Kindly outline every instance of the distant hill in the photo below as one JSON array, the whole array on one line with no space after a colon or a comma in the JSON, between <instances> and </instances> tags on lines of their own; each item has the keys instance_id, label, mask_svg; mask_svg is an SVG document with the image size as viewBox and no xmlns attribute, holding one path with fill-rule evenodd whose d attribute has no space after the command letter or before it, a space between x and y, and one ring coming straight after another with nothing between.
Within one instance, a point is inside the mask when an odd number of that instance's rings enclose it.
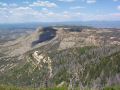
<instances>
[{"instance_id":1,"label":"distant hill","mask_svg":"<svg viewBox=\"0 0 120 90\"><path fill-rule=\"evenodd\" d=\"M9 29L20 28L29 28L27 29L32 28L37 28L39 26L45 27L50 26L56 26L54 25L58 26L61 25L59 26L64 25L68 25L72 26L70 25L77 26L90 26L98 28L120 28L120 21L66 21L64 22L39 22L25 23L17 23L13 24L15 23L11 24L0 24L0 30L3 29L7 29L11 30Z\"/></svg>"}]
</instances>

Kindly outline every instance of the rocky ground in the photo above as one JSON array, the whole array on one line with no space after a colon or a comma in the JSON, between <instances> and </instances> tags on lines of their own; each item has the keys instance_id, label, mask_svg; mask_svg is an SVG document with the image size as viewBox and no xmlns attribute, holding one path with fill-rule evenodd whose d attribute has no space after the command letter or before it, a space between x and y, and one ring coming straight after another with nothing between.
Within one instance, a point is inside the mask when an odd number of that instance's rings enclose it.
<instances>
[{"instance_id":1,"label":"rocky ground","mask_svg":"<svg viewBox=\"0 0 120 90\"><path fill-rule=\"evenodd\" d=\"M50 27L39 27L35 32L27 34L21 37L11 41L7 42L4 43L0 45L0 83L3 84L10 84L22 86L33 86L38 87L38 86L42 87L46 86L45 83L48 86L53 86L57 85L58 86L62 84L63 82L68 86L72 85L73 86L79 86L82 88L89 87L96 88L100 88L106 86L115 85L119 85L120 83L120 67L119 69L120 64L119 59L120 61L120 30L118 29L105 29L88 27L76 26L52 26Z\"/></svg>"}]
</instances>

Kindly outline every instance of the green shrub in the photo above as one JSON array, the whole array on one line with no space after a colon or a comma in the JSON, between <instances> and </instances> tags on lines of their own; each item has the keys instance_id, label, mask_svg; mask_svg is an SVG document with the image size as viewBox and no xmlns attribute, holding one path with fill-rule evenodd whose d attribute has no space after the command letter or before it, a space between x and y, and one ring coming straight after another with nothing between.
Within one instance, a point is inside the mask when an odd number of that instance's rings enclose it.
<instances>
[{"instance_id":1,"label":"green shrub","mask_svg":"<svg viewBox=\"0 0 120 90\"><path fill-rule=\"evenodd\" d=\"M120 90L120 86L112 86L114 87L110 86L112 87L106 87L102 90Z\"/></svg>"}]
</instances>

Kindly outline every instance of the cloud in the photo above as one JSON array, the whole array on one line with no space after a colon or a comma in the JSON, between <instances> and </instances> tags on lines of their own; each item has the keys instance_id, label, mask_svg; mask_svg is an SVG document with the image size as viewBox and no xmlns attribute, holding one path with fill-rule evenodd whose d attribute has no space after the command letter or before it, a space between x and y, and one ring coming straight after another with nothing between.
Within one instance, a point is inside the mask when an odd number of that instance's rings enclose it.
<instances>
[{"instance_id":1,"label":"cloud","mask_svg":"<svg viewBox=\"0 0 120 90\"><path fill-rule=\"evenodd\" d=\"M57 1L68 2L74 2L76 0L59 0Z\"/></svg>"},{"instance_id":2,"label":"cloud","mask_svg":"<svg viewBox=\"0 0 120 90\"><path fill-rule=\"evenodd\" d=\"M86 0L86 3L91 4L92 3L96 3L96 0Z\"/></svg>"},{"instance_id":3,"label":"cloud","mask_svg":"<svg viewBox=\"0 0 120 90\"><path fill-rule=\"evenodd\" d=\"M0 2L0 7L16 7L19 6L15 3L11 3L9 4Z\"/></svg>"},{"instance_id":4,"label":"cloud","mask_svg":"<svg viewBox=\"0 0 120 90\"><path fill-rule=\"evenodd\" d=\"M120 5L116 8L119 10L120 10Z\"/></svg>"},{"instance_id":5,"label":"cloud","mask_svg":"<svg viewBox=\"0 0 120 90\"><path fill-rule=\"evenodd\" d=\"M42 22L53 21L57 21L55 20L60 21L65 21L73 19L78 17L82 14L79 12L75 12L61 11L62 12L54 11L54 12L50 10L47 8L43 8L40 10L33 9L32 7L23 6L19 7L19 6L17 7L12 7L0 8L0 23L10 23L25 22Z\"/></svg>"},{"instance_id":6,"label":"cloud","mask_svg":"<svg viewBox=\"0 0 120 90\"><path fill-rule=\"evenodd\" d=\"M57 7L57 4L54 3L49 1L36 1L38 2L34 2L28 6L36 6L39 7L37 6L50 8Z\"/></svg>"},{"instance_id":7,"label":"cloud","mask_svg":"<svg viewBox=\"0 0 120 90\"><path fill-rule=\"evenodd\" d=\"M115 2L120 1L118 0L112 0Z\"/></svg>"},{"instance_id":8,"label":"cloud","mask_svg":"<svg viewBox=\"0 0 120 90\"><path fill-rule=\"evenodd\" d=\"M75 7L70 7L70 9L75 9L73 10L80 9L84 9L86 7L80 6L73 6Z\"/></svg>"},{"instance_id":9,"label":"cloud","mask_svg":"<svg viewBox=\"0 0 120 90\"><path fill-rule=\"evenodd\" d=\"M8 7L4 8L0 8L0 20L1 22L0 23L9 23L13 22L11 23L22 22L27 22L28 20L28 22L33 20L36 19L37 14L39 16L40 16L40 12L36 11L29 7ZM41 16L42 18L42 15Z\"/></svg>"},{"instance_id":10,"label":"cloud","mask_svg":"<svg viewBox=\"0 0 120 90\"><path fill-rule=\"evenodd\" d=\"M110 14L115 17L119 17L120 19L120 13L112 13L114 14Z\"/></svg>"},{"instance_id":11,"label":"cloud","mask_svg":"<svg viewBox=\"0 0 120 90\"><path fill-rule=\"evenodd\" d=\"M9 6L5 3L0 2L0 6L4 7L7 6Z\"/></svg>"},{"instance_id":12,"label":"cloud","mask_svg":"<svg viewBox=\"0 0 120 90\"><path fill-rule=\"evenodd\" d=\"M72 10L60 11L56 9L50 9L47 7L53 7L55 6L53 5L48 6L50 5L48 5L48 0L47 2L47 6L44 2L44 5L43 3L38 5L37 6L41 6L41 9L37 9L32 6L29 6L35 4L35 7L36 5L34 1L31 5L29 2L26 6L26 4L22 6L21 7L18 3L18 5L14 3L4 5L2 2L2 7L0 7L0 23L9 23L26 22L45 22L49 21L54 22L57 20L58 21L65 21L80 20L84 21L91 20L120 20L120 13L114 13L108 14L110 13L102 14L86 13L80 12L79 8L80 9L86 8L81 6L74 6L69 8L74 10ZM119 11L120 10L120 6L118 6ZM42 1L36 1L40 3ZM49 2L49 3L53 3L51 2ZM1 2L0 4L1 6ZM85 1L86 3L86 0Z\"/></svg>"},{"instance_id":13,"label":"cloud","mask_svg":"<svg viewBox=\"0 0 120 90\"><path fill-rule=\"evenodd\" d=\"M59 21L64 21L79 20L83 21L92 20L120 20L120 13L100 14L90 14L88 15L87 13L83 13L79 11L60 11L62 12L56 11L52 11L47 8L43 8L40 10L36 10L31 7L24 7L20 6L22 7L10 7L12 8L8 7L10 8L4 7L5 8L0 8L0 23L10 23L25 22L48 22L46 21L51 22L55 22L56 20Z\"/></svg>"},{"instance_id":14,"label":"cloud","mask_svg":"<svg viewBox=\"0 0 120 90\"><path fill-rule=\"evenodd\" d=\"M120 13L110 13L106 14L88 14L90 15L85 14L83 17L83 20L87 21L91 20L104 21L110 21L115 20L113 21L118 20L116 21L120 20Z\"/></svg>"}]
</instances>

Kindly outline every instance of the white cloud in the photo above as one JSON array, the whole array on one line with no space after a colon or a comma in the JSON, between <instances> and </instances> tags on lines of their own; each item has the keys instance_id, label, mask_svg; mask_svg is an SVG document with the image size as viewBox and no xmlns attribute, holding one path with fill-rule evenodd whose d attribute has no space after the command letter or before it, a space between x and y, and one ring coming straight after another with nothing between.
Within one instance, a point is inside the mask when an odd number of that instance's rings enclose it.
<instances>
[{"instance_id":1,"label":"white cloud","mask_svg":"<svg viewBox=\"0 0 120 90\"><path fill-rule=\"evenodd\" d=\"M120 13L112 13L114 14L110 14L115 17L119 17L120 19Z\"/></svg>"},{"instance_id":2,"label":"white cloud","mask_svg":"<svg viewBox=\"0 0 120 90\"><path fill-rule=\"evenodd\" d=\"M35 19L36 19L36 17L37 15L42 17L42 15L40 15L40 12L36 11L29 7L9 7L5 8L1 8L0 11L0 20L1 22L0 23L9 23L13 22L11 23L20 22L24 22L31 21Z\"/></svg>"},{"instance_id":3,"label":"white cloud","mask_svg":"<svg viewBox=\"0 0 120 90\"><path fill-rule=\"evenodd\" d=\"M103 14L88 14L90 15L77 11L63 11L58 13L57 11L55 12L54 10L54 12L50 10L47 8L42 8L42 10L35 10L31 7L14 7L10 8L0 8L0 23L9 23L13 22L11 23L22 22L41 22L52 21L52 22L57 20L58 21L63 21L80 20L84 21L91 20L120 20L120 13Z\"/></svg>"},{"instance_id":4,"label":"white cloud","mask_svg":"<svg viewBox=\"0 0 120 90\"><path fill-rule=\"evenodd\" d=\"M90 3L96 3L96 0L86 0L86 3L92 4Z\"/></svg>"},{"instance_id":5,"label":"white cloud","mask_svg":"<svg viewBox=\"0 0 120 90\"><path fill-rule=\"evenodd\" d=\"M74 2L76 0L60 0L58 1L67 2Z\"/></svg>"},{"instance_id":6,"label":"white cloud","mask_svg":"<svg viewBox=\"0 0 120 90\"><path fill-rule=\"evenodd\" d=\"M57 7L58 6L54 3L49 1L36 1L38 2L34 2L28 6L38 6L51 8L53 7Z\"/></svg>"},{"instance_id":7,"label":"white cloud","mask_svg":"<svg viewBox=\"0 0 120 90\"><path fill-rule=\"evenodd\" d=\"M5 3L0 2L0 6L4 7L8 5Z\"/></svg>"},{"instance_id":8,"label":"white cloud","mask_svg":"<svg viewBox=\"0 0 120 90\"><path fill-rule=\"evenodd\" d=\"M70 9L84 9L86 7L80 6L73 6L75 7L70 7Z\"/></svg>"},{"instance_id":9,"label":"white cloud","mask_svg":"<svg viewBox=\"0 0 120 90\"><path fill-rule=\"evenodd\" d=\"M120 10L120 5L116 8L119 10Z\"/></svg>"},{"instance_id":10,"label":"white cloud","mask_svg":"<svg viewBox=\"0 0 120 90\"><path fill-rule=\"evenodd\" d=\"M52 21L57 21L55 20L60 21L65 21L73 19L79 17L81 15L80 12L70 12L66 11L60 12L58 14L57 10L56 13L54 10L54 12L50 10L47 8L43 8L40 10L36 10L31 7L21 7L23 6L19 7L20 6L16 7L12 7L0 8L0 23L9 23L24 22L35 22L33 21L37 22L41 22Z\"/></svg>"},{"instance_id":11,"label":"white cloud","mask_svg":"<svg viewBox=\"0 0 120 90\"><path fill-rule=\"evenodd\" d=\"M120 20L120 13L109 13L107 14L91 14L87 15L89 14L84 14L82 18L83 18L84 21L90 21L88 20L92 21L91 20L103 21L107 21L116 20Z\"/></svg>"},{"instance_id":12,"label":"white cloud","mask_svg":"<svg viewBox=\"0 0 120 90\"><path fill-rule=\"evenodd\" d=\"M115 2L120 1L118 0L112 0Z\"/></svg>"},{"instance_id":13,"label":"white cloud","mask_svg":"<svg viewBox=\"0 0 120 90\"><path fill-rule=\"evenodd\" d=\"M0 2L0 7L16 7L19 6L15 3L11 3L9 4Z\"/></svg>"},{"instance_id":14,"label":"white cloud","mask_svg":"<svg viewBox=\"0 0 120 90\"><path fill-rule=\"evenodd\" d=\"M59 11L55 10L57 11L51 11L53 10L48 8L45 6L44 8L43 6L41 10L36 10L35 8L31 7L30 8L28 3L28 6L21 6L21 7L15 4L10 4L12 5L7 4L6 8L4 5L4 7L0 7L0 23L9 23L24 22L39 22L54 21L62 21L77 20L120 20L120 13L116 13L106 14L107 15L103 14L96 14L98 15L90 13L88 14L89 13L84 13L80 12L80 10ZM79 9L84 8L86 7L74 6L70 8L73 9ZM118 7L120 11L120 6L118 6ZM10 6L15 6L13 7Z\"/></svg>"}]
</instances>

